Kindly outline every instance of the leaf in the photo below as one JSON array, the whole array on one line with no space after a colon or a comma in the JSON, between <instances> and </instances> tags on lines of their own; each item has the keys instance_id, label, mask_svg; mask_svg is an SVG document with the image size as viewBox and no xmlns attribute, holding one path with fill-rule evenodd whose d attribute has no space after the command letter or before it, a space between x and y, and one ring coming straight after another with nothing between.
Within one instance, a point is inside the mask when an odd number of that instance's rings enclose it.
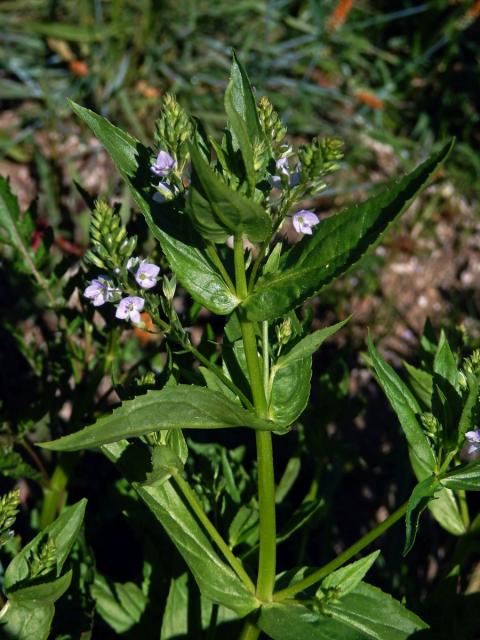
<instances>
[{"instance_id":1,"label":"leaf","mask_svg":"<svg viewBox=\"0 0 480 640\"><path fill-rule=\"evenodd\" d=\"M189 632L189 622L191 618L191 612L192 606L195 606L198 598L198 592L193 591L190 587L189 582L189 577L187 573L184 573L177 578L172 578L170 582L170 587L166 603L162 621L160 640L185 640L193 636ZM210 624L212 613L212 603L202 596L200 603L200 610L201 626L202 630L208 629ZM224 607L220 607L217 613L216 621L217 631L219 624L233 620L237 618L235 614Z\"/></svg>"},{"instance_id":2,"label":"leaf","mask_svg":"<svg viewBox=\"0 0 480 640\"><path fill-rule=\"evenodd\" d=\"M325 591L332 590L338 591L338 598L343 597L356 588L363 579L380 554L380 549L367 556L349 564L329 574L322 582L320 587L316 593L316 597L323 597Z\"/></svg>"},{"instance_id":3,"label":"leaf","mask_svg":"<svg viewBox=\"0 0 480 640\"><path fill-rule=\"evenodd\" d=\"M122 442L103 446L103 451L112 462L116 463L122 473L133 485L139 496L161 524L189 567L202 594L213 602L224 605L233 610L240 616L245 616L257 607L257 602L230 567L221 560L204 531L185 504L171 481L166 481L161 487L144 487L133 480L142 470L142 451L147 448L143 445Z\"/></svg>"},{"instance_id":4,"label":"leaf","mask_svg":"<svg viewBox=\"0 0 480 640\"><path fill-rule=\"evenodd\" d=\"M297 343L288 353L283 355L278 359L273 368L277 370L290 364L300 359L313 355L326 339L333 335L339 330L350 320L351 316L348 317L348 318L333 325L316 331L306 336Z\"/></svg>"},{"instance_id":5,"label":"leaf","mask_svg":"<svg viewBox=\"0 0 480 640\"><path fill-rule=\"evenodd\" d=\"M230 73L230 78L225 97L235 110L239 114L246 124L248 133L252 141L261 139L262 135L262 130L260 124L255 100L249 79L244 68L238 59L235 52L233 52L233 60Z\"/></svg>"},{"instance_id":6,"label":"leaf","mask_svg":"<svg viewBox=\"0 0 480 640\"><path fill-rule=\"evenodd\" d=\"M41 447L52 450L71 451L97 447L124 439L138 437L158 430L191 428L198 429L211 429L231 427L248 427L261 430L277 430L279 426L272 422L261 418L241 407L221 394L206 388L193 385L178 385L158 390L152 390L131 400L127 400L110 414L99 418L94 424L86 427L77 432L50 442L38 443Z\"/></svg>"},{"instance_id":7,"label":"leaf","mask_svg":"<svg viewBox=\"0 0 480 640\"><path fill-rule=\"evenodd\" d=\"M310 383L312 372L312 357L307 357L300 359L296 359L288 365L272 370L271 390L268 414L271 420L283 427L288 427L302 414L308 403L310 392Z\"/></svg>"},{"instance_id":8,"label":"leaf","mask_svg":"<svg viewBox=\"0 0 480 640\"><path fill-rule=\"evenodd\" d=\"M308 500L300 504L300 506L293 513L286 525L279 531L276 539L278 544L282 543L293 535L297 530L301 529L309 522L321 514L326 512L326 502L322 499L318 499L314 500Z\"/></svg>"},{"instance_id":9,"label":"leaf","mask_svg":"<svg viewBox=\"0 0 480 640\"><path fill-rule=\"evenodd\" d=\"M258 321L268 320L281 316L314 295L337 278L360 259L369 248L379 239L396 217L400 215L425 185L435 171L447 157L454 143L449 141L441 151L433 155L413 171L402 179L393 183L382 193L371 198L362 204L353 206L322 221L313 236L306 237L284 256L281 263L282 269L277 273L264 275L258 280L252 293L241 305L248 319Z\"/></svg>"},{"instance_id":10,"label":"leaf","mask_svg":"<svg viewBox=\"0 0 480 640\"><path fill-rule=\"evenodd\" d=\"M134 138L113 125L106 119L91 111L71 102L72 109L76 114L92 131L106 149L129 188L154 237L159 241L172 269L180 282L196 301L215 313L226 316L236 307L239 302L207 259L199 244L185 228L185 217L176 210L172 211L170 203L163 205L154 203L152 199L150 165L150 151Z\"/></svg>"},{"instance_id":11,"label":"leaf","mask_svg":"<svg viewBox=\"0 0 480 640\"><path fill-rule=\"evenodd\" d=\"M229 235L245 235L253 242L262 241L269 237L272 232L272 223L270 217L260 205L229 187L213 170L205 161L196 146L190 144L190 153L192 164L192 178L187 211L199 233L205 238L214 242L224 242Z\"/></svg>"},{"instance_id":12,"label":"leaf","mask_svg":"<svg viewBox=\"0 0 480 640\"><path fill-rule=\"evenodd\" d=\"M105 577L97 573L95 577L94 583L91 587L91 594L95 601L98 614L105 620L110 627L119 634L123 633L133 627L140 619L145 609L147 602L147 598L139 587L134 582L120 583L114 583L112 589Z\"/></svg>"},{"instance_id":13,"label":"leaf","mask_svg":"<svg viewBox=\"0 0 480 640\"><path fill-rule=\"evenodd\" d=\"M356 629L372 640L405 640L421 629L426 629L427 625L417 616L406 608L398 601L374 586L361 582L354 590L337 602L329 603L327 607L327 613L332 616L334 620L343 622Z\"/></svg>"},{"instance_id":14,"label":"leaf","mask_svg":"<svg viewBox=\"0 0 480 640\"><path fill-rule=\"evenodd\" d=\"M406 609L402 604L373 586L361 582L355 589L336 602L330 602L323 613L319 609L299 604L275 604L263 606L257 624L268 636L276 640L405 640L417 631L427 627L415 614Z\"/></svg>"},{"instance_id":15,"label":"leaf","mask_svg":"<svg viewBox=\"0 0 480 640\"><path fill-rule=\"evenodd\" d=\"M431 400L433 389L433 378L431 374L421 369L415 367L404 361L403 364L407 372L410 384L417 397L424 405L427 409L431 410Z\"/></svg>"},{"instance_id":16,"label":"leaf","mask_svg":"<svg viewBox=\"0 0 480 640\"><path fill-rule=\"evenodd\" d=\"M301 456L295 455L288 460L285 470L281 478L276 487L275 494L275 500L276 504L281 504L297 479L299 475L301 467Z\"/></svg>"},{"instance_id":17,"label":"leaf","mask_svg":"<svg viewBox=\"0 0 480 640\"><path fill-rule=\"evenodd\" d=\"M46 580L37 584L33 584L17 589L12 588L9 592L9 601L15 605L30 606L33 604L36 606L52 605L66 592L70 585L72 578L72 571L70 570L64 574L57 578L52 580ZM37 582L36 580L31 582Z\"/></svg>"},{"instance_id":18,"label":"leaf","mask_svg":"<svg viewBox=\"0 0 480 640\"><path fill-rule=\"evenodd\" d=\"M55 610L53 605L38 606L34 603L27 605L9 605L7 609L3 608L3 613L0 619L0 630L4 638L12 640L47 640L50 636L50 629Z\"/></svg>"},{"instance_id":19,"label":"leaf","mask_svg":"<svg viewBox=\"0 0 480 640\"><path fill-rule=\"evenodd\" d=\"M178 472L182 472L184 466L182 462L175 452L169 447L165 445L158 445L153 448L151 456L152 471L147 473L145 482L143 484L147 486L160 486L173 475Z\"/></svg>"},{"instance_id":20,"label":"leaf","mask_svg":"<svg viewBox=\"0 0 480 640\"><path fill-rule=\"evenodd\" d=\"M451 471L441 479L441 484L446 487L453 490L480 491L480 461L474 461L468 464L458 467Z\"/></svg>"},{"instance_id":21,"label":"leaf","mask_svg":"<svg viewBox=\"0 0 480 640\"><path fill-rule=\"evenodd\" d=\"M440 336L440 338L434 360L434 364L433 368L435 373L450 383L451 386L457 391L459 390L457 364L455 357L450 347L444 331L442 329Z\"/></svg>"},{"instance_id":22,"label":"leaf","mask_svg":"<svg viewBox=\"0 0 480 640\"><path fill-rule=\"evenodd\" d=\"M35 223L29 211L21 214L16 196L12 193L9 182L4 177L0 176L0 243L10 244L18 254L20 258L15 265L21 272L26 273L34 277L41 288L48 288L48 282L38 270L41 266L47 254L47 249L42 241L35 250L32 245L32 236L35 230Z\"/></svg>"},{"instance_id":23,"label":"leaf","mask_svg":"<svg viewBox=\"0 0 480 640\"><path fill-rule=\"evenodd\" d=\"M406 517L406 538L403 553L405 557L413 547L418 530L420 517L430 501L434 498L435 492L441 488L438 478L433 475L416 485L409 499Z\"/></svg>"},{"instance_id":24,"label":"leaf","mask_svg":"<svg viewBox=\"0 0 480 640\"><path fill-rule=\"evenodd\" d=\"M479 379L474 373L466 372L468 392L461 414L458 426L458 433L457 446L461 447L464 443L466 431L474 429L475 411L479 394Z\"/></svg>"},{"instance_id":25,"label":"leaf","mask_svg":"<svg viewBox=\"0 0 480 640\"><path fill-rule=\"evenodd\" d=\"M41 480L41 473L23 460L22 456L17 452L13 450L10 451L0 450L0 473L6 477L17 479L20 478L25 478L37 481Z\"/></svg>"},{"instance_id":26,"label":"leaf","mask_svg":"<svg viewBox=\"0 0 480 640\"><path fill-rule=\"evenodd\" d=\"M398 418L408 442L409 446L424 467L431 471L435 468L435 457L429 442L416 417L421 411L414 397L400 378L393 369L379 354L369 335L368 342L368 348L372 363L380 385L388 399Z\"/></svg>"},{"instance_id":27,"label":"leaf","mask_svg":"<svg viewBox=\"0 0 480 640\"><path fill-rule=\"evenodd\" d=\"M83 499L74 505L65 508L57 519L42 531L16 555L7 568L5 573L3 585L8 596L11 590L20 586L28 586L29 564L29 559L38 547L40 543L48 538L54 541L56 556L56 573L58 578L60 574L66 559L75 541L82 524L87 501Z\"/></svg>"}]
</instances>

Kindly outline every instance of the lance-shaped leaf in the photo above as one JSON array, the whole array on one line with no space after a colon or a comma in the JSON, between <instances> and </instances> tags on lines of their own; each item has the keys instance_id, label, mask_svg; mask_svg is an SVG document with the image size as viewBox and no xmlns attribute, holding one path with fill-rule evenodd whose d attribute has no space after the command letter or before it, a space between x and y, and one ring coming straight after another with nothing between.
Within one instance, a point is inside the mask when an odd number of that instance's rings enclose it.
<instances>
[{"instance_id":1,"label":"lance-shaped leaf","mask_svg":"<svg viewBox=\"0 0 480 640\"><path fill-rule=\"evenodd\" d=\"M432 475L416 485L409 499L406 517L406 538L403 553L404 557L410 551L414 544L419 525L421 515L428 505L430 501L434 499L435 494L441 487L439 479Z\"/></svg>"},{"instance_id":2,"label":"lance-shaped leaf","mask_svg":"<svg viewBox=\"0 0 480 640\"><path fill-rule=\"evenodd\" d=\"M150 465L148 451L145 457L137 453L145 445L139 444L129 444L125 441L105 446L101 448L108 458L116 464L126 479L132 483L139 496L161 524L189 567L203 596L214 602L225 606L242 616L246 615L258 606L258 602L233 571L220 557L202 528L182 499L173 482L168 480L160 486L149 487L143 486L133 480L141 473L145 474ZM145 468L141 468L147 458Z\"/></svg>"},{"instance_id":3,"label":"lance-shaped leaf","mask_svg":"<svg viewBox=\"0 0 480 640\"><path fill-rule=\"evenodd\" d=\"M283 355L278 359L273 368L275 369L279 369L293 363L294 361L308 357L314 354L319 348L325 340L334 334L346 324L350 320L350 316L348 318L333 325L316 331L306 336L297 343L287 354Z\"/></svg>"},{"instance_id":4,"label":"lance-shaped leaf","mask_svg":"<svg viewBox=\"0 0 480 640\"><path fill-rule=\"evenodd\" d=\"M415 455L430 472L435 468L435 457L429 442L416 417L422 412L416 400L407 387L393 369L380 355L369 336L368 343L368 348L371 359L378 381L396 414L406 437L411 450Z\"/></svg>"},{"instance_id":5,"label":"lance-shaped leaf","mask_svg":"<svg viewBox=\"0 0 480 640\"><path fill-rule=\"evenodd\" d=\"M111 124L108 120L89 110L71 102L72 108L76 114L92 131L106 149L129 188L154 237L159 241L172 269L176 274L179 281L195 300L217 314L228 315L237 306L238 302L221 277L208 260L200 242L185 230L185 223L177 209L170 211L171 207L167 202L164 206L153 201L152 176L150 172L151 152L132 136Z\"/></svg>"},{"instance_id":6,"label":"lance-shaped leaf","mask_svg":"<svg viewBox=\"0 0 480 640\"><path fill-rule=\"evenodd\" d=\"M356 588L360 583L376 560L381 551L377 550L367 556L349 564L329 574L322 582L316 593L316 597L328 597L328 591L335 590L339 597L343 597Z\"/></svg>"},{"instance_id":7,"label":"lance-shaped leaf","mask_svg":"<svg viewBox=\"0 0 480 640\"><path fill-rule=\"evenodd\" d=\"M77 432L40 445L44 448L61 451L74 451L88 448L92 448L130 438L138 437L158 430L191 428L196 429L212 429L230 427L248 427L260 430L278 430L278 425L270 421L263 419L244 409L220 393L202 387L186 385L178 385L160 390L153 390L141 396L126 401L109 415L101 417L93 424Z\"/></svg>"},{"instance_id":8,"label":"lance-shaped leaf","mask_svg":"<svg viewBox=\"0 0 480 640\"><path fill-rule=\"evenodd\" d=\"M281 603L262 606L257 625L274 640L406 640L418 631L427 627L423 621L390 596L379 589L365 583L360 583L349 593L337 601L333 600L327 604L321 605L317 608L300 604L285 604Z\"/></svg>"},{"instance_id":9,"label":"lance-shaped leaf","mask_svg":"<svg viewBox=\"0 0 480 640\"><path fill-rule=\"evenodd\" d=\"M254 167L253 144L261 140L263 134L259 120L255 101L249 80L245 71L234 52L230 78L225 94L224 103L234 146L240 150L244 164L248 184L251 192L255 190L255 172Z\"/></svg>"},{"instance_id":10,"label":"lance-shaped leaf","mask_svg":"<svg viewBox=\"0 0 480 640\"><path fill-rule=\"evenodd\" d=\"M441 483L444 486L454 490L480 491L480 461L475 461L466 465L455 468L455 469L442 478Z\"/></svg>"},{"instance_id":11,"label":"lance-shaped leaf","mask_svg":"<svg viewBox=\"0 0 480 640\"><path fill-rule=\"evenodd\" d=\"M365 253L382 235L399 214L401 214L425 185L435 171L448 155L454 143L450 142L404 178L391 184L385 191L361 204L350 207L338 214L332 216L321 222L313 236L307 236L282 258L281 270L274 274L270 273L262 276L257 282L253 291L242 305L248 319L259 321L272 319L283 315L315 294L342 274L362 257Z\"/></svg>"},{"instance_id":12,"label":"lance-shaped leaf","mask_svg":"<svg viewBox=\"0 0 480 640\"><path fill-rule=\"evenodd\" d=\"M223 242L228 235L245 235L253 242L265 240L272 233L272 223L270 217L260 205L229 187L213 170L207 163L198 149L195 145L190 145L190 152L192 163L192 182L190 191L188 212L194 225L202 236L209 240L216 242Z\"/></svg>"}]
</instances>

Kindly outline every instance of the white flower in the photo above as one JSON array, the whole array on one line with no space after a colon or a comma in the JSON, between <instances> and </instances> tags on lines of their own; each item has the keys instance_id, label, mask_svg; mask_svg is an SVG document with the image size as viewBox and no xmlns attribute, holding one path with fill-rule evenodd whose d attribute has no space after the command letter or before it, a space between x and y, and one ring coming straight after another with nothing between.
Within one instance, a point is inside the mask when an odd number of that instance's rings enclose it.
<instances>
[{"instance_id":1,"label":"white flower","mask_svg":"<svg viewBox=\"0 0 480 640\"><path fill-rule=\"evenodd\" d=\"M90 285L85 289L84 294L93 304L96 307L103 305L105 302L110 301L119 293L118 289L114 287L113 282L108 276L103 276L103 275L91 281Z\"/></svg>"},{"instance_id":2,"label":"white flower","mask_svg":"<svg viewBox=\"0 0 480 640\"><path fill-rule=\"evenodd\" d=\"M300 210L294 214L292 222L296 232L311 235L313 234L312 227L320 223L320 221L317 215L311 211L307 210Z\"/></svg>"},{"instance_id":3,"label":"white flower","mask_svg":"<svg viewBox=\"0 0 480 640\"><path fill-rule=\"evenodd\" d=\"M145 302L143 298L136 296L128 296L120 301L115 316L120 319L131 320L135 324L139 324L141 320L139 312L143 310Z\"/></svg>"}]
</instances>

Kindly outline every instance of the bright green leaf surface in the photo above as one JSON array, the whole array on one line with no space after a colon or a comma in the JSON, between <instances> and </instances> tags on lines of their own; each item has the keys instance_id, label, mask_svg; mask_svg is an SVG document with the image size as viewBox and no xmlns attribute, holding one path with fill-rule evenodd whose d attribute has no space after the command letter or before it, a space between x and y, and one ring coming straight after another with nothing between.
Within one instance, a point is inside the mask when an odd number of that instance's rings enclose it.
<instances>
[{"instance_id":1,"label":"bright green leaf surface","mask_svg":"<svg viewBox=\"0 0 480 640\"><path fill-rule=\"evenodd\" d=\"M51 539L55 543L57 566L57 577L59 576L65 561L73 545L82 524L87 501L84 499L73 505L64 509L58 518L41 532L16 555L7 568L4 578L4 587L7 593L12 589L18 588L19 584L28 578L29 568L29 559L31 555L41 542ZM29 586L27 581L22 586Z\"/></svg>"},{"instance_id":2,"label":"bright green leaf surface","mask_svg":"<svg viewBox=\"0 0 480 640\"><path fill-rule=\"evenodd\" d=\"M441 480L441 484L450 489L457 490L480 491L480 461L475 461L466 465L458 467L454 470L450 472Z\"/></svg>"},{"instance_id":3,"label":"bright green leaf surface","mask_svg":"<svg viewBox=\"0 0 480 640\"><path fill-rule=\"evenodd\" d=\"M360 259L364 254L382 235L397 216L402 213L429 180L434 172L446 158L451 150L453 142L449 142L441 151L435 154L401 180L394 182L382 193L371 198L363 204L352 206L340 213L323 220L312 237L306 237L287 254L282 262L282 270L274 274L267 274L260 278L251 294L244 302L242 306L249 320L267 320L279 317L315 294L343 273Z\"/></svg>"},{"instance_id":4,"label":"bright green leaf surface","mask_svg":"<svg viewBox=\"0 0 480 640\"><path fill-rule=\"evenodd\" d=\"M301 340L286 354L280 357L274 366L275 369L279 369L288 365L297 360L305 358L314 354L319 348L325 340L334 334L344 326L350 319L350 316L348 318L333 325L316 331L306 336Z\"/></svg>"},{"instance_id":5,"label":"bright green leaf surface","mask_svg":"<svg viewBox=\"0 0 480 640\"><path fill-rule=\"evenodd\" d=\"M10 604L0 620L0 629L1 637L7 640L47 640L50 636L50 628L54 613L54 607L52 604L39 606L33 603L30 606Z\"/></svg>"},{"instance_id":6,"label":"bright green leaf surface","mask_svg":"<svg viewBox=\"0 0 480 640\"><path fill-rule=\"evenodd\" d=\"M113 589L103 576L97 573L95 577L95 581L91 588L91 594L95 601L98 614L105 620L110 627L120 634L126 631L132 627L139 621L147 603L147 598L136 584L129 582L123 584L114 582Z\"/></svg>"},{"instance_id":7,"label":"bright green leaf surface","mask_svg":"<svg viewBox=\"0 0 480 640\"><path fill-rule=\"evenodd\" d=\"M420 407L407 387L389 364L382 358L369 337L368 344L369 352L376 375L381 386L398 418L409 445L423 465L431 471L435 469L435 458L427 438L422 429L416 416L421 413Z\"/></svg>"},{"instance_id":8,"label":"bright green leaf surface","mask_svg":"<svg viewBox=\"0 0 480 640\"><path fill-rule=\"evenodd\" d=\"M271 235L272 227L271 219L263 208L258 204L230 188L213 170L205 161L197 147L190 145L190 151L193 171L188 212L201 235L207 239L216 242L224 242L226 236L244 234L253 242L262 241Z\"/></svg>"},{"instance_id":9,"label":"bright green leaf surface","mask_svg":"<svg viewBox=\"0 0 480 640\"><path fill-rule=\"evenodd\" d=\"M271 386L269 409L269 417L277 424L283 427L289 426L301 415L308 403L310 392L310 384L312 372L312 357L306 357L301 359L295 359L291 363L281 367L272 371L273 380Z\"/></svg>"},{"instance_id":10,"label":"bright green leaf surface","mask_svg":"<svg viewBox=\"0 0 480 640\"><path fill-rule=\"evenodd\" d=\"M256 601L230 567L221 560L201 527L185 504L171 481L166 481L161 487L143 487L134 481L134 486L138 494L162 525L189 567L203 595L212 601L224 605L242 617L257 607ZM129 445L124 442L104 446L103 450L109 459L116 463L125 477L130 481L139 470L139 462L132 464L128 456L129 452L138 449L141 445Z\"/></svg>"},{"instance_id":11,"label":"bright green leaf surface","mask_svg":"<svg viewBox=\"0 0 480 640\"><path fill-rule=\"evenodd\" d=\"M325 590L335 589L339 589L339 597L343 597L356 588L363 579L380 554L379 549L367 556L349 564L331 573L323 580L319 589L316 593L317 598L323 596Z\"/></svg>"},{"instance_id":12,"label":"bright green leaf surface","mask_svg":"<svg viewBox=\"0 0 480 640\"><path fill-rule=\"evenodd\" d=\"M75 433L41 445L48 449L63 451L72 451L96 447L128 438L138 437L158 430L191 428L198 429L210 429L230 427L248 427L261 430L277 430L278 425L258 417L227 398L222 394L203 387L184 385L178 385L160 390L150 391L144 395L126 401L109 415L101 417L93 424Z\"/></svg>"},{"instance_id":13,"label":"bright green leaf surface","mask_svg":"<svg viewBox=\"0 0 480 640\"><path fill-rule=\"evenodd\" d=\"M406 538L403 553L405 556L411 549L415 541L419 525L420 517L430 501L434 499L435 493L440 488L440 484L438 480L435 476L431 476L416 485L408 501L408 507L406 515Z\"/></svg>"},{"instance_id":14,"label":"bright green leaf surface","mask_svg":"<svg viewBox=\"0 0 480 640\"><path fill-rule=\"evenodd\" d=\"M298 604L275 604L262 607L258 623L261 629L275 640L405 640L418 630L426 628L425 624L414 614L406 609L402 604L373 586L361 582L355 589L335 603L331 602L325 608L325 615L318 609Z\"/></svg>"}]
</instances>

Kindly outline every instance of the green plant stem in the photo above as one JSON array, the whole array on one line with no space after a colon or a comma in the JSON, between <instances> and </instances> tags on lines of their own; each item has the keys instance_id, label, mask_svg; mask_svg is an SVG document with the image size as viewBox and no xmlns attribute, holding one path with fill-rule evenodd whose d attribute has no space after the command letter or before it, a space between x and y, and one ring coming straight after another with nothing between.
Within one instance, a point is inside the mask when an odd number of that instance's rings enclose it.
<instances>
[{"instance_id":1,"label":"green plant stem","mask_svg":"<svg viewBox=\"0 0 480 640\"><path fill-rule=\"evenodd\" d=\"M57 464L51 477L48 487L44 489L44 498L43 505L40 517L40 529L43 529L53 522L60 507L65 500L66 494L66 487L68 483L71 467L60 461Z\"/></svg>"},{"instance_id":2,"label":"green plant stem","mask_svg":"<svg viewBox=\"0 0 480 640\"><path fill-rule=\"evenodd\" d=\"M261 630L256 626L247 618L242 629L242 631L239 637L239 640L257 640L261 632Z\"/></svg>"},{"instance_id":3,"label":"green plant stem","mask_svg":"<svg viewBox=\"0 0 480 640\"><path fill-rule=\"evenodd\" d=\"M245 585L247 589L253 593L255 592L255 586L245 570L241 562L233 553L204 511L196 495L190 486L179 473L174 473L173 477L183 495L194 512L212 539L221 551L232 568Z\"/></svg>"},{"instance_id":4,"label":"green plant stem","mask_svg":"<svg viewBox=\"0 0 480 640\"><path fill-rule=\"evenodd\" d=\"M268 321L262 321L262 347L263 369L263 382L265 394L267 397L267 391L269 388L270 366L269 359L269 342L268 325ZM268 397L267 400L268 403Z\"/></svg>"},{"instance_id":5,"label":"green plant stem","mask_svg":"<svg viewBox=\"0 0 480 640\"><path fill-rule=\"evenodd\" d=\"M273 598L276 602L281 601L294 596L301 591L313 585L332 572L340 567L373 542L405 515L408 506L408 502L406 502L401 506L386 519L331 561L304 579L286 588L275 593Z\"/></svg>"},{"instance_id":6,"label":"green plant stem","mask_svg":"<svg viewBox=\"0 0 480 640\"><path fill-rule=\"evenodd\" d=\"M209 243L206 250L208 254L212 261L218 269L231 292L235 294L236 292L235 287L218 254L213 243Z\"/></svg>"},{"instance_id":7,"label":"green plant stem","mask_svg":"<svg viewBox=\"0 0 480 640\"><path fill-rule=\"evenodd\" d=\"M275 502L275 487L273 461L272 440L270 432L256 432L256 439L258 475L258 496L259 500L260 532L259 567L257 582L257 597L263 601L270 601L272 597L275 579L276 567L276 525ZM255 410L260 417L268 417L268 409L266 400L261 367L257 349L254 324L241 318L240 322L245 353ZM234 257L237 294L241 299L245 299L248 294L243 252L243 244L241 236L236 236L234 242Z\"/></svg>"}]
</instances>

